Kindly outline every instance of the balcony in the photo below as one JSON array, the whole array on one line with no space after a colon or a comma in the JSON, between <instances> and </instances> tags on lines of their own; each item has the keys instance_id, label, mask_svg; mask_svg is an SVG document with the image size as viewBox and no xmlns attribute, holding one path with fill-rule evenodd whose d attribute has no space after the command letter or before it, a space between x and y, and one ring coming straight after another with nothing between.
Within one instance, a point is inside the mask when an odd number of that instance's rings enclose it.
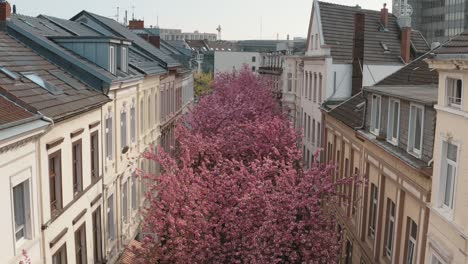
<instances>
[{"instance_id":1,"label":"balcony","mask_svg":"<svg viewBox=\"0 0 468 264\"><path fill-rule=\"evenodd\" d=\"M264 74L281 75L283 71L283 69L281 67L263 66L261 68L260 66L258 71L260 74Z\"/></svg>"}]
</instances>

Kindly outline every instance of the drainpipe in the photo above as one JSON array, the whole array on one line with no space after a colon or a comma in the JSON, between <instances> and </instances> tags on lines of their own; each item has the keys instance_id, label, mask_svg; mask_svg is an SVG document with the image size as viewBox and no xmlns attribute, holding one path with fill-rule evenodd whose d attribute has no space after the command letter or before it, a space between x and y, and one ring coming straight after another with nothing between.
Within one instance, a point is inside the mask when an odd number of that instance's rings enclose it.
<instances>
[{"instance_id":1,"label":"drainpipe","mask_svg":"<svg viewBox=\"0 0 468 264\"><path fill-rule=\"evenodd\" d=\"M36 143L36 149L38 153L37 166L37 174L38 179L37 183L38 187L38 202L40 210L38 210L39 217L40 221L40 225L41 229L40 228L41 235L42 245L46 245L45 238L45 237L43 233L44 231L42 227L44 221L43 217L43 213L42 209L44 208L44 204L42 192L42 171L41 154L40 141L39 139ZM38 114L41 115L41 119L50 123L49 127L41 134L43 135L50 131L54 126L55 125L54 121L50 118L44 115L38 111ZM46 263L46 257L45 246L40 248L42 248L42 255L43 263Z\"/></svg>"}]
</instances>

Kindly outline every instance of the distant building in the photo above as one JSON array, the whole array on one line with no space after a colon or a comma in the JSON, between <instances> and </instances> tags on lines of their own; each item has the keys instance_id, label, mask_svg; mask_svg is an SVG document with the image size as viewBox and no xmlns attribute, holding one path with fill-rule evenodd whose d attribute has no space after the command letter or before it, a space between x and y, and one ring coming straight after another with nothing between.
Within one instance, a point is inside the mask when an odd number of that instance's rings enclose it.
<instances>
[{"instance_id":1,"label":"distant building","mask_svg":"<svg viewBox=\"0 0 468 264\"><path fill-rule=\"evenodd\" d=\"M462 32L468 28L468 2L464 0L441 0L437 1L419 0L393 0L393 13L399 18L407 13L411 16L411 27L419 29L429 42L443 42L448 41L449 37L454 36ZM405 9L405 2L410 5Z\"/></svg>"},{"instance_id":2,"label":"distant building","mask_svg":"<svg viewBox=\"0 0 468 264\"><path fill-rule=\"evenodd\" d=\"M228 51L216 51L214 58L214 73L216 74L226 72L238 71L245 67L252 70L253 72L257 72L261 64L261 57L262 59L261 53L257 52L250 52Z\"/></svg>"},{"instance_id":3,"label":"distant building","mask_svg":"<svg viewBox=\"0 0 468 264\"><path fill-rule=\"evenodd\" d=\"M161 39L168 41L177 40L203 40L216 41L217 39L217 34L215 33L203 33L198 31L190 32L182 32L182 30L178 29L167 29L159 28Z\"/></svg>"}]
</instances>

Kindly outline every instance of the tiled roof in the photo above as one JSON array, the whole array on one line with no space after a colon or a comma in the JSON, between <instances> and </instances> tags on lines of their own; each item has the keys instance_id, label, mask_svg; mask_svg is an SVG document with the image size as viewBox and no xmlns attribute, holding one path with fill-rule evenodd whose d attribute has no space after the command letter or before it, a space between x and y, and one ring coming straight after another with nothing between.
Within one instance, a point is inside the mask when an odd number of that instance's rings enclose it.
<instances>
[{"instance_id":1,"label":"tiled roof","mask_svg":"<svg viewBox=\"0 0 468 264\"><path fill-rule=\"evenodd\" d=\"M142 248L141 244L142 243L136 240L132 240L122 254L119 262L121 264L134 264L136 261L135 256L136 255L132 252L133 248L140 249Z\"/></svg>"},{"instance_id":2,"label":"tiled roof","mask_svg":"<svg viewBox=\"0 0 468 264\"><path fill-rule=\"evenodd\" d=\"M429 56L429 53L420 57L404 67L377 83L375 86L396 85L427 85L438 84L439 79L438 74L434 69L430 69L428 64L423 60Z\"/></svg>"},{"instance_id":3,"label":"tiled roof","mask_svg":"<svg viewBox=\"0 0 468 264\"><path fill-rule=\"evenodd\" d=\"M364 62L370 64L402 64L400 48L401 31L398 25L396 17L392 14L389 14L387 30L382 30L382 26L380 22L380 11L361 9L360 7L339 5L325 2L317 2L320 10L320 15L325 44L331 47L331 54L335 62L352 63L353 38L354 32L354 15L359 12L365 14L365 39ZM413 44L422 49L421 36L414 34L417 38ZM389 51L384 53L383 43L388 47Z\"/></svg>"},{"instance_id":4,"label":"tiled roof","mask_svg":"<svg viewBox=\"0 0 468 264\"><path fill-rule=\"evenodd\" d=\"M430 47L426 40L423 36L421 32L417 30L412 30L411 40L414 48L415 49L417 53L423 53L423 54L430 51Z\"/></svg>"},{"instance_id":5,"label":"tiled roof","mask_svg":"<svg viewBox=\"0 0 468 264\"><path fill-rule=\"evenodd\" d=\"M363 96L362 91L354 96L347 100L342 103L330 111L328 114L338 120L342 122L349 127L354 128L352 129L359 127L363 125L365 106L365 99Z\"/></svg>"},{"instance_id":6,"label":"tiled roof","mask_svg":"<svg viewBox=\"0 0 468 264\"><path fill-rule=\"evenodd\" d=\"M438 54L467 54L468 52L468 32L464 32L454 37L449 41L442 45L435 53Z\"/></svg>"},{"instance_id":7,"label":"tiled roof","mask_svg":"<svg viewBox=\"0 0 468 264\"><path fill-rule=\"evenodd\" d=\"M19 122L24 120L28 120L34 116L34 114L30 112L16 104L5 98L1 96L0 97L0 126L6 125L7 124Z\"/></svg>"},{"instance_id":8,"label":"tiled roof","mask_svg":"<svg viewBox=\"0 0 468 264\"><path fill-rule=\"evenodd\" d=\"M103 25L110 29L112 35L122 37L132 41L134 46L147 52L159 59L163 62L167 64L167 67L176 67L180 66L180 63L165 54L160 50L152 45L130 30L113 19L107 18L87 11L83 11L71 19L74 21L78 19L83 15L87 15Z\"/></svg>"},{"instance_id":9,"label":"tiled roof","mask_svg":"<svg viewBox=\"0 0 468 264\"><path fill-rule=\"evenodd\" d=\"M119 71L117 75L114 75L105 69L67 49L54 42L48 37L55 36L74 36L74 34L58 26L57 23L52 22L49 17L40 17L36 18L17 14L11 16L10 23L7 25L15 31L20 31L15 37L24 36L28 39L31 39L35 46L40 46L41 48L53 53L57 56L57 60L64 60L68 64L80 65L89 74L93 75L106 82L120 81L135 77L130 74L126 74ZM89 33L92 31L86 31ZM95 31L94 34L98 34Z\"/></svg>"},{"instance_id":10,"label":"tiled roof","mask_svg":"<svg viewBox=\"0 0 468 264\"><path fill-rule=\"evenodd\" d=\"M16 80L7 75L8 73L0 71L0 86L5 92L9 93L28 105L39 111L46 116L50 117L57 121L66 118L70 115L83 112L90 108L97 107L109 101L109 98L101 93L87 86L31 50L8 35L4 32L0 32L0 65L18 77ZM24 72L32 72L42 79L60 90L60 93L54 94L23 76ZM57 77L59 74L62 78Z\"/></svg>"}]
</instances>

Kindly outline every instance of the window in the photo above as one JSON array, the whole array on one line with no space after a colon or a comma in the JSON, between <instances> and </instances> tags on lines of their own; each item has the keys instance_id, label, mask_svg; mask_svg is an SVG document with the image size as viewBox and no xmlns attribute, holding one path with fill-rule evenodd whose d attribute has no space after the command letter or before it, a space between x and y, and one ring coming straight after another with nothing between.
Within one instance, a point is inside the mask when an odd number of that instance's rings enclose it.
<instances>
[{"instance_id":1,"label":"window","mask_svg":"<svg viewBox=\"0 0 468 264\"><path fill-rule=\"evenodd\" d=\"M314 73L314 81L313 86L314 84L313 91L313 102L317 102L317 79L318 81L317 75L318 74Z\"/></svg>"},{"instance_id":2,"label":"window","mask_svg":"<svg viewBox=\"0 0 468 264\"><path fill-rule=\"evenodd\" d=\"M415 263L415 252L417 237L417 224L410 218L408 218L408 221L407 228L409 228L408 232L407 249L406 262L407 264L411 264Z\"/></svg>"},{"instance_id":3,"label":"window","mask_svg":"<svg viewBox=\"0 0 468 264\"><path fill-rule=\"evenodd\" d=\"M319 47L319 39L318 34L315 34L315 48L318 49Z\"/></svg>"},{"instance_id":4,"label":"window","mask_svg":"<svg viewBox=\"0 0 468 264\"><path fill-rule=\"evenodd\" d=\"M448 78L446 84L447 86L446 91L447 105L453 107L457 108L461 108L462 101L463 85L462 80L458 79L456 79Z\"/></svg>"},{"instance_id":5,"label":"window","mask_svg":"<svg viewBox=\"0 0 468 264\"><path fill-rule=\"evenodd\" d=\"M127 115L125 111L122 111L120 117L120 123L121 135L120 133L121 139L121 149L122 149L127 146Z\"/></svg>"},{"instance_id":6,"label":"window","mask_svg":"<svg viewBox=\"0 0 468 264\"><path fill-rule=\"evenodd\" d=\"M16 242L20 242L25 239L31 239L31 217L30 194L30 184L29 180L27 180L13 187L13 204L15 228L15 238Z\"/></svg>"},{"instance_id":7,"label":"window","mask_svg":"<svg viewBox=\"0 0 468 264\"><path fill-rule=\"evenodd\" d=\"M373 95L372 98L371 120L371 132L377 135L378 135L380 131L381 117L381 97L377 95Z\"/></svg>"},{"instance_id":8,"label":"window","mask_svg":"<svg viewBox=\"0 0 468 264\"><path fill-rule=\"evenodd\" d=\"M256 71L256 67L254 66L252 66L252 71L255 72Z\"/></svg>"},{"instance_id":9,"label":"window","mask_svg":"<svg viewBox=\"0 0 468 264\"><path fill-rule=\"evenodd\" d=\"M75 251L76 263L79 264L86 264L87 262L86 241L86 223L83 223L75 232Z\"/></svg>"},{"instance_id":10,"label":"window","mask_svg":"<svg viewBox=\"0 0 468 264\"><path fill-rule=\"evenodd\" d=\"M147 101L148 107L147 105L148 110L147 115L147 128L150 129L151 127L151 98L149 93Z\"/></svg>"},{"instance_id":11,"label":"window","mask_svg":"<svg viewBox=\"0 0 468 264\"><path fill-rule=\"evenodd\" d=\"M307 133L307 137L308 141L311 141L311 118L312 117L308 116Z\"/></svg>"},{"instance_id":12,"label":"window","mask_svg":"<svg viewBox=\"0 0 468 264\"><path fill-rule=\"evenodd\" d=\"M61 162L61 152L59 151L49 156L49 185L50 197L51 215L54 216L63 208L62 201L62 185Z\"/></svg>"},{"instance_id":13,"label":"window","mask_svg":"<svg viewBox=\"0 0 468 264\"><path fill-rule=\"evenodd\" d=\"M352 216L355 216L354 220L357 221L357 216L356 212L357 212L359 188L359 185L357 180L356 178L353 182L353 191L352 210ZM360 169L356 168L354 170L354 177L358 176L359 172L359 170Z\"/></svg>"},{"instance_id":14,"label":"window","mask_svg":"<svg viewBox=\"0 0 468 264\"><path fill-rule=\"evenodd\" d=\"M371 184L371 191L370 202L369 221L369 234L368 234L371 238L375 238L375 233L377 213L378 192L377 186L373 184Z\"/></svg>"},{"instance_id":15,"label":"window","mask_svg":"<svg viewBox=\"0 0 468 264\"><path fill-rule=\"evenodd\" d=\"M335 71L333 75L333 94L335 94L337 90L337 72Z\"/></svg>"},{"instance_id":16,"label":"window","mask_svg":"<svg viewBox=\"0 0 468 264\"><path fill-rule=\"evenodd\" d=\"M317 141L317 146L321 147L321 136L322 132L321 134L322 130L321 132L321 126L320 122L317 122L317 138L316 143Z\"/></svg>"},{"instance_id":17,"label":"window","mask_svg":"<svg viewBox=\"0 0 468 264\"><path fill-rule=\"evenodd\" d=\"M309 90L309 101L312 100L312 90L313 78L313 74L311 73L309 73L309 84L308 82L309 88L308 86Z\"/></svg>"},{"instance_id":18,"label":"window","mask_svg":"<svg viewBox=\"0 0 468 264\"><path fill-rule=\"evenodd\" d=\"M107 236L108 240L114 240L115 238L115 231L114 212L114 199L113 195L110 195L107 200Z\"/></svg>"},{"instance_id":19,"label":"window","mask_svg":"<svg viewBox=\"0 0 468 264\"><path fill-rule=\"evenodd\" d=\"M144 130L144 111L142 110L146 109L144 107L144 101L142 98L140 101L140 132L141 134Z\"/></svg>"},{"instance_id":20,"label":"window","mask_svg":"<svg viewBox=\"0 0 468 264\"><path fill-rule=\"evenodd\" d=\"M314 48L313 44L314 46L314 36L312 33L310 43L310 49L313 50Z\"/></svg>"},{"instance_id":21,"label":"window","mask_svg":"<svg viewBox=\"0 0 468 264\"><path fill-rule=\"evenodd\" d=\"M113 133L112 135L113 125L111 113L108 113L108 115L106 119L106 132L105 130L106 136L106 157L110 160L114 159L113 158Z\"/></svg>"},{"instance_id":22,"label":"window","mask_svg":"<svg viewBox=\"0 0 468 264\"><path fill-rule=\"evenodd\" d=\"M110 46L109 53L109 72L112 72L110 73L115 74L116 65L116 61L115 59L116 55L115 54L115 50L114 46Z\"/></svg>"},{"instance_id":23,"label":"window","mask_svg":"<svg viewBox=\"0 0 468 264\"><path fill-rule=\"evenodd\" d=\"M137 194L138 188L138 180L136 175L134 175L131 177L131 181L132 203L132 210L136 210L138 206L138 192Z\"/></svg>"},{"instance_id":24,"label":"window","mask_svg":"<svg viewBox=\"0 0 468 264\"><path fill-rule=\"evenodd\" d=\"M130 109L130 126L131 124L130 130L130 134L131 142L134 143L136 142L136 116L135 103L133 103Z\"/></svg>"},{"instance_id":25,"label":"window","mask_svg":"<svg viewBox=\"0 0 468 264\"><path fill-rule=\"evenodd\" d=\"M252 62L256 62L256 57L254 55L252 58Z\"/></svg>"},{"instance_id":26,"label":"window","mask_svg":"<svg viewBox=\"0 0 468 264\"><path fill-rule=\"evenodd\" d=\"M409 138L408 147L409 152L419 156L421 155L422 151L423 124L424 114L423 107L418 105L411 105L410 110Z\"/></svg>"},{"instance_id":27,"label":"window","mask_svg":"<svg viewBox=\"0 0 468 264\"><path fill-rule=\"evenodd\" d=\"M323 83L322 85L323 81L323 77L321 73L319 75L319 82L318 97L318 102L321 103L322 103L322 92L323 86L322 88Z\"/></svg>"},{"instance_id":28,"label":"window","mask_svg":"<svg viewBox=\"0 0 468 264\"><path fill-rule=\"evenodd\" d=\"M123 72L127 72L128 63L127 58L127 49L126 47L122 47L121 50L121 67L120 67Z\"/></svg>"},{"instance_id":29,"label":"window","mask_svg":"<svg viewBox=\"0 0 468 264\"><path fill-rule=\"evenodd\" d=\"M94 263L101 263L102 261L103 254L102 253L102 248L101 227L101 207L99 207L93 212L92 216L93 240L93 255Z\"/></svg>"},{"instance_id":30,"label":"window","mask_svg":"<svg viewBox=\"0 0 468 264\"><path fill-rule=\"evenodd\" d=\"M290 92L292 91L292 81L293 83L292 77L292 73L288 73L287 76L287 91Z\"/></svg>"},{"instance_id":31,"label":"window","mask_svg":"<svg viewBox=\"0 0 468 264\"><path fill-rule=\"evenodd\" d=\"M24 76L32 82L54 95L59 95L63 94L63 91L47 81L46 81L36 74L34 73L24 73Z\"/></svg>"},{"instance_id":32,"label":"window","mask_svg":"<svg viewBox=\"0 0 468 264\"><path fill-rule=\"evenodd\" d=\"M312 126L312 143L315 143L316 135L316 124L315 119L313 119Z\"/></svg>"},{"instance_id":33,"label":"window","mask_svg":"<svg viewBox=\"0 0 468 264\"><path fill-rule=\"evenodd\" d=\"M385 244L385 255L390 259L392 258L393 244L394 235L395 223L395 205L393 201L389 199L387 201L387 228Z\"/></svg>"},{"instance_id":34,"label":"window","mask_svg":"<svg viewBox=\"0 0 468 264\"><path fill-rule=\"evenodd\" d=\"M82 142L83 141L79 140L72 144L72 159L73 181L73 192L75 196L83 190L83 185L82 164Z\"/></svg>"},{"instance_id":35,"label":"window","mask_svg":"<svg viewBox=\"0 0 468 264\"><path fill-rule=\"evenodd\" d=\"M99 176L99 140L98 131L96 131L91 134L90 142L91 162L91 176L94 182Z\"/></svg>"},{"instance_id":36,"label":"window","mask_svg":"<svg viewBox=\"0 0 468 264\"><path fill-rule=\"evenodd\" d=\"M122 218L125 223L128 221L128 181L125 181L122 188Z\"/></svg>"},{"instance_id":37,"label":"window","mask_svg":"<svg viewBox=\"0 0 468 264\"><path fill-rule=\"evenodd\" d=\"M352 264L352 257L353 247L352 243L348 240L347 239L346 245L346 249L345 262L343 263L348 264Z\"/></svg>"},{"instance_id":38,"label":"window","mask_svg":"<svg viewBox=\"0 0 468 264\"><path fill-rule=\"evenodd\" d=\"M444 142L442 152L443 150L442 171L441 175L442 201L442 207L450 210L453 209L453 202L454 198L455 184L457 172L457 165L458 147L450 142Z\"/></svg>"},{"instance_id":39,"label":"window","mask_svg":"<svg viewBox=\"0 0 468 264\"><path fill-rule=\"evenodd\" d=\"M389 103L388 118L387 139L391 144L398 145L399 131L400 108L400 104L399 101L390 98Z\"/></svg>"},{"instance_id":40,"label":"window","mask_svg":"<svg viewBox=\"0 0 468 264\"><path fill-rule=\"evenodd\" d=\"M66 244L65 244L57 250L52 257L52 263L55 264L67 264L67 255Z\"/></svg>"}]
</instances>

